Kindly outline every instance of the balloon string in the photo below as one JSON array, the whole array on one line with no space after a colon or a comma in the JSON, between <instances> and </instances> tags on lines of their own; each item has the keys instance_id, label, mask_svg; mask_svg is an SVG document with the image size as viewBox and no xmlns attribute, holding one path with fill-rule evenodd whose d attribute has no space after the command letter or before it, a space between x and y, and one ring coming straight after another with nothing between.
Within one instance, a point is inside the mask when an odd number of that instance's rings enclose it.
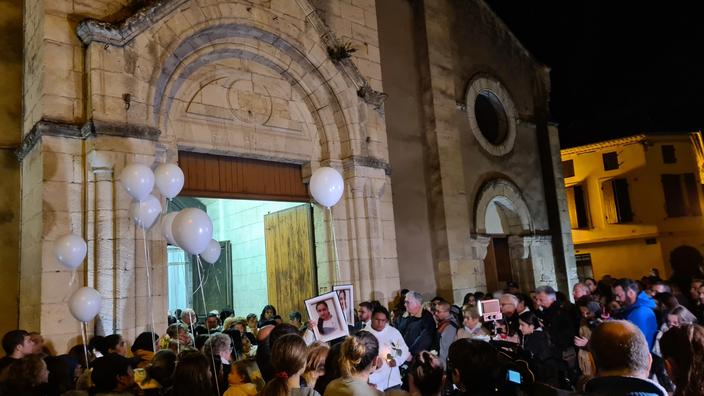
<instances>
[{"instance_id":1,"label":"balloon string","mask_svg":"<svg viewBox=\"0 0 704 396\"><path fill-rule=\"evenodd\" d=\"M73 269L71 278L67 288L67 292L62 300L62 302L66 302L69 298L72 293L72 285L74 284L76 276L76 269Z\"/></svg>"},{"instance_id":2,"label":"balloon string","mask_svg":"<svg viewBox=\"0 0 704 396\"><path fill-rule=\"evenodd\" d=\"M148 301L147 300L148 318L146 319L150 320L151 327L151 331L155 334L155 324L152 305L153 301L152 294L152 284L150 266L150 260L148 248L147 243L147 238L146 229L142 228L143 234L143 238L145 254L145 263L147 279L147 283Z\"/></svg>"},{"instance_id":3,"label":"balloon string","mask_svg":"<svg viewBox=\"0 0 704 396\"><path fill-rule=\"evenodd\" d=\"M338 281L341 279L340 274L339 255L337 247L335 231L335 226L333 214L331 207L327 207L330 217L333 243L335 256L335 265L337 280ZM335 284L335 278L332 283Z\"/></svg>"},{"instance_id":4,"label":"balloon string","mask_svg":"<svg viewBox=\"0 0 704 396\"><path fill-rule=\"evenodd\" d=\"M89 364L88 354L87 343L87 333L86 322L81 322L81 334L83 345L85 362L86 364L86 370L90 369Z\"/></svg>"},{"instance_id":5,"label":"balloon string","mask_svg":"<svg viewBox=\"0 0 704 396\"><path fill-rule=\"evenodd\" d=\"M205 274L205 279L198 287L193 293L193 296L206 285L209 279L210 272L209 272ZM197 265L201 266L200 267L200 270L204 271L202 264L199 260Z\"/></svg>"},{"instance_id":6,"label":"balloon string","mask_svg":"<svg viewBox=\"0 0 704 396\"><path fill-rule=\"evenodd\" d=\"M206 302L204 292L201 267L202 269L202 263L199 255L196 255L198 273L200 285L199 288L200 288L203 306L203 308L207 316L208 311L206 307ZM210 351L210 355L213 367L213 376L215 377L215 381L217 390L217 394L220 395L219 380L216 369L212 346L211 345ZM208 331L209 340L211 336L211 329L207 325L207 320L206 323L206 327Z\"/></svg>"}]
</instances>

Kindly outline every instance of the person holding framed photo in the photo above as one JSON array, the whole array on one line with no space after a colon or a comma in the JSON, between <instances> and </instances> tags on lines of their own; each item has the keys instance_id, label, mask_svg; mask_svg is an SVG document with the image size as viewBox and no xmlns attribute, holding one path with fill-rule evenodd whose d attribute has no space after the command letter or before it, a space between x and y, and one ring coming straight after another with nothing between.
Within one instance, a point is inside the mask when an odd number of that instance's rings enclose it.
<instances>
[{"instance_id":1,"label":"person holding framed photo","mask_svg":"<svg viewBox=\"0 0 704 396\"><path fill-rule=\"evenodd\" d=\"M313 330L316 339L325 342L330 341L348 335L349 331L339 301L338 294L334 291L309 299L305 301L306 308L311 321L311 330Z\"/></svg>"}]
</instances>

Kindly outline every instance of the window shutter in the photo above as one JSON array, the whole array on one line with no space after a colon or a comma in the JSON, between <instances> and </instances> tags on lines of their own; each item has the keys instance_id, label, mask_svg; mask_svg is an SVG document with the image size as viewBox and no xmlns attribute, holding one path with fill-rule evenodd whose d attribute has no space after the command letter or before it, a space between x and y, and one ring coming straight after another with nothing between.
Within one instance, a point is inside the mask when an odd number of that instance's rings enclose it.
<instances>
[{"instance_id":1,"label":"window shutter","mask_svg":"<svg viewBox=\"0 0 704 396\"><path fill-rule=\"evenodd\" d=\"M613 185L614 195L619 223L627 223L633 221L633 215L631 207L629 192L628 187L628 183L626 179L615 179L612 181Z\"/></svg>"},{"instance_id":2,"label":"window shutter","mask_svg":"<svg viewBox=\"0 0 704 396\"><path fill-rule=\"evenodd\" d=\"M691 216L701 216L701 210L696 179L693 173L688 173L683 175L684 181L684 185L686 193L688 206L688 214Z\"/></svg>"},{"instance_id":3,"label":"window shutter","mask_svg":"<svg viewBox=\"0 0 704 396\"><path fill-rule=\"evenodd\" d=\"M579 228L576 208L575 201L575 186L566 188L566 192L568 208L569 216L572 230Z\"/></svg>"},{"instance_id":4,"label":"window shutter","mask_svg":"<svg viewBox=\"0 0 704 396\"><path fill-rule=\"evenodd\" d=\"M680 217L686 215L684 197L680 183L680 179L679 175L667 174L663 174L661 177L665 199L665 208L668 217Z\"/></svg>"},{"instance_id":5,"label":"window shutter","mask_svg":"<svg viewBox=\"0 0 704 396\"><path fill-rule=\"evenodd\" d=\"M612 182L613 181L609 180L602 183L602 190L604 213L608 224L618 224L618 218L616 208L616 204L614 196L614 191L612 186Z\"/></svg>"}]
</instances>

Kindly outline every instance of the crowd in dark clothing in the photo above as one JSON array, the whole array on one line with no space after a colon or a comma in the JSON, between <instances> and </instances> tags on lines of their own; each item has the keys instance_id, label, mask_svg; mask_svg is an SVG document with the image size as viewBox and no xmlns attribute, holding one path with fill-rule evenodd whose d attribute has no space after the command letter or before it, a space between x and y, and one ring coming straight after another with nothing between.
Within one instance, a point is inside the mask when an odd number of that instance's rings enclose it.
<instances>
[{"instance_id":1,"label":"crowd in dark clothing","mask_svg":"<svg viewBox=\"0 0 704 396\"><path fill-rule=\"evenodd\" d=\"M377 301L360 302L355 325L348 328L351 335L327 342L315 340L315 322L303 322L300 312L290 313L286 324L271 305L267 305L259 316L235 317L232 310L212 311L200 319L192 309L185 309L169 319L169 326L162 335L147 331L137 336L131 346L120 334L93 337L87 345L76 345L67 354L54 356L45 347L40 334L17 330L6 333L1 342L7 356L0 359L0 395L143 395L264 396L309 395L318 396L399 394L428 395L704 395L704 328L697 323L704 323L704 281L698 278L668 282L651 275L637 281L605 277L598 282L589 278L573 286L571 299L546 285L522 293L514 283L494 293L473 292L466 295L460 307L438 296L427 302L419 292L402 290L387 308Z\"/></svg>"}]
</instances>

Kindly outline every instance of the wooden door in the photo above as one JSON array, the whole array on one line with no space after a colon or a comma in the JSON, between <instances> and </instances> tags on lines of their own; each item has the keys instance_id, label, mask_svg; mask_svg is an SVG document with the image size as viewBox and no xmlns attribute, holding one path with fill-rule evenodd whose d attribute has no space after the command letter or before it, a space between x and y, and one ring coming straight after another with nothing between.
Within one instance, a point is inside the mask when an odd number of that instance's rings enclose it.
<instances>
[{"instance_id":1,"label":"wooden door","mask_svg":"<svg viewBox=\"0 0 704 396\"><path fill-rule=\"evenodd\" d=\"M264 219L268 289L269 304L273 304L283 319L292 311L299 311L306 318L304 300L315 296L317 287L316 283L315 264L313 252L312 211L309 203L265 215Z\"/></svg>"},{"instance_id":2,"label":"wooden door","mask_svg":"<svg viewBox=\"0 0 704 396\"><path fill-rule=\"evenodd\" d=\"M485 265L485 276L486 276L488 292L491 293L496 290L503 289L508 281L513 280L507 237L492 237L487 250L487 254L484 261Z\"/></svg>"},{"instance_id":3,"label":"wooden door","mask_svg":"<svg viewBox=\"0 0 704 396\"><path fill-rule=\"evenodd\" d=\"M201 274L203 279L203 296L200 290L200 281L198 273L197 262L195 256L190 257L193 266L191 273L193 284L192 290L196 292L192 295L193 306L200 319L204 319L209 311L216 310L220 311L225 308L232 309L233 305L232 272L232 246L230 241L220 241L221 254L216 263L211 264L201 260L202 266ZM203 297L205 297L205 306L203 306Z\"/></svg>"}]
</instances>

